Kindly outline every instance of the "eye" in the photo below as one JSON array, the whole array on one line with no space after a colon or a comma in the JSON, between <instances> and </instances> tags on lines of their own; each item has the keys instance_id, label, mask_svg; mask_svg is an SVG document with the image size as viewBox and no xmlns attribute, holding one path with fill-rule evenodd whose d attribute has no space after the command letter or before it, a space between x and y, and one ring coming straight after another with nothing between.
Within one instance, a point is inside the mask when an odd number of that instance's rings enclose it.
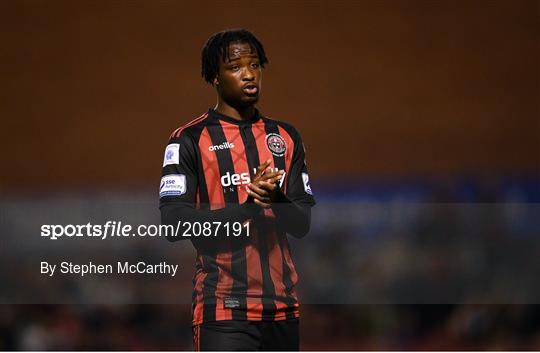
<instances>
[{"instance_id":1,"label":"eye","mask_svg":"<svg viewBox=\"0 0 540 353\"><path fill-rule=\"evenodd\" d=\"M233 65L231 68L231 70L236 71L238 71L239 70L239 66L237 65Z\"/></svg>"},{"instance_id":2,"label":"eye","mask_svg":"<svg viewBox=\"0 0 540 353\"><path fill-rule=\"evenodd\" d=\"M253 63L252 62L251 67L255 69L259 68L260 64L259 66L259 63Z\"/></svg>"}]
</instances>

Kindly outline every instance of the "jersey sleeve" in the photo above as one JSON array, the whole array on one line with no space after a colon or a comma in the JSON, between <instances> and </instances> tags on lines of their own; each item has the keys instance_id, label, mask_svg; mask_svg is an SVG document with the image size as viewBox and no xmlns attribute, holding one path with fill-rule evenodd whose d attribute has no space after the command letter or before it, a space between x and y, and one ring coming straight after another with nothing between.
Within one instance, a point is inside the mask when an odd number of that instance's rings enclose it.
<instances>
[{"instance_id":1,"label":"jersey sleeve","mask_svg":"<svg viewBox=\"0 0 540 353\"><path fill-rule=\"evenodd\" d=\"M287 179L286 196L292 201L301 204L311 206L315 205L316 202L314 198L310 183L305 156L305 148L299 133L295 129L293 134L294 146L291 165L288 180Z\"/></svg>"},{"instance_id":2,"label":"jersey sleeve","mask_svg":"<svg viewBox=\"0 0 540 353\"><path fill-rule=\"evenodd\" d=\"M159 189L160 207L166 204L174 203L178 205L182 204L193 207L196 201L196 195L198 186L197 169L197 152L194 141L187 132L182 132L179 137L174 137L170 139L168 144L165 149L162 171L162 175Z\"/></svg>"}]
</instances>

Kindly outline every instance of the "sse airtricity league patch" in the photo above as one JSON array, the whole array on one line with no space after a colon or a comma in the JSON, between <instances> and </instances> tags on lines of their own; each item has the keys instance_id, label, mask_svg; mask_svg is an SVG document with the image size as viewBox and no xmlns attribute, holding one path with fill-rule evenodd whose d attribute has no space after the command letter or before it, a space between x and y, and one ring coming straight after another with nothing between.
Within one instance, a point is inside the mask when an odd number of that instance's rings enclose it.
<instances>
[{"instance_id":1,"label":"sse airtricity league patch","mask_svg":"<svg viewBox=\"0 0 540 353\"><path fill-rule=\"evenodd\" d=\"M179 196L185 194L187 190L186 180L186 176L182 174L171 174L162 177L160 185L160 194L159 192L160 197L169 196Z\"/></svg>"}]
</instances>

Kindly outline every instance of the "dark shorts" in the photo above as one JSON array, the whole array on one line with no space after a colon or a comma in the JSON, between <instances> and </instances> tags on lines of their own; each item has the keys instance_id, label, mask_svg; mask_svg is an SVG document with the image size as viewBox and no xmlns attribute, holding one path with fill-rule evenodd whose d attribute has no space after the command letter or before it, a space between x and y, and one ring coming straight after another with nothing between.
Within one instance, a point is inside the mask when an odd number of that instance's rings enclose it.
<instances>
[{"instance_id":1,"label":"dark shorts","mask_svg":"<svg viewBox=\"0 0 540 353\"><path fill-rule=\"evenodd\" d=\"M236 321L230 320L205 323L193 327L194 333L194 351L299 351L299 320L297 319L278 321Z\"/></svg>"}]
</instances>

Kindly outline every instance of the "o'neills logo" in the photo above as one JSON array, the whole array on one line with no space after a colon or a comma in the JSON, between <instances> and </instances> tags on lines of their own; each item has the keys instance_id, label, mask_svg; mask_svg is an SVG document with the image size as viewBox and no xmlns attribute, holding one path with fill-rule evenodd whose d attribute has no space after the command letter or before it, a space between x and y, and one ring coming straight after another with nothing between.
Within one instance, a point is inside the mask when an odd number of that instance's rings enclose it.
<instances>
[{"instance_id":1,"label":"o'neills logo","mask_svg":"<svg viewBox=\"0 0 540 353\"><path fill-rule=\"evenodd\" d=\"M209 151L222 150L226 149L230 149L234 148L234 144L227 141L219 145L215 145L208 147Z\"/></svg>"}]
</instances>

